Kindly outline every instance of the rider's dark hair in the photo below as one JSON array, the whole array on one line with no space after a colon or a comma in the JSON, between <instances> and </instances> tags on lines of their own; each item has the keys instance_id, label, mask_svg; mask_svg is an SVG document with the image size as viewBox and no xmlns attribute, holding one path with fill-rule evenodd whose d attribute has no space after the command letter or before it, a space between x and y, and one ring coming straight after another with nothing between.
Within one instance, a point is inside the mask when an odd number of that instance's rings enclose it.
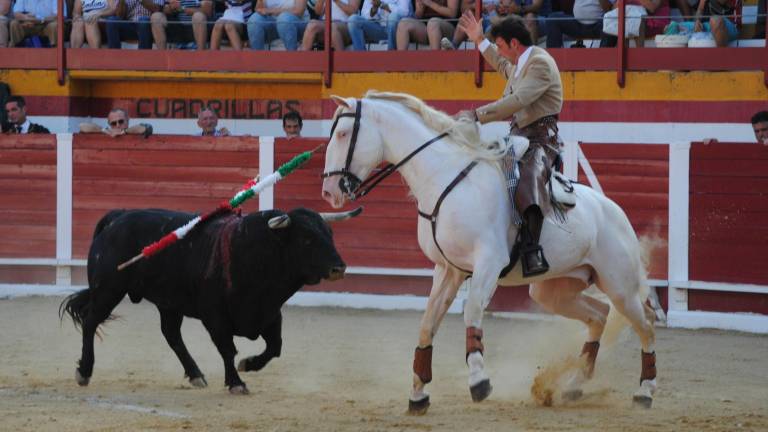
<instances>
[{"instance_id":1,"label":"rider's dark hair","mask_svg":"<svg viewBox=\"0 0 768 432\"><path fill-rule=\"evenodd\" d=\"M508 45L512 39L517 39L522 45L527 47L532 45L532 39L530 33L526 27L522 18L513 15L507 17L491 26L490 33L490 37L491 41L495 41L498 38L502 38Z\"/></svg>"},{"instance_id":2,"label":"rider's dark hair","mask_svg":"<svg viewBox=\"0 0 768 432\"><path fill-rule=\"evenodd\" d=\"M751 120L751 124L755 125L756 124L762 122L768 122L768 111L760 111L758 112L752 116Z\"/></svg>"}]
</instances>

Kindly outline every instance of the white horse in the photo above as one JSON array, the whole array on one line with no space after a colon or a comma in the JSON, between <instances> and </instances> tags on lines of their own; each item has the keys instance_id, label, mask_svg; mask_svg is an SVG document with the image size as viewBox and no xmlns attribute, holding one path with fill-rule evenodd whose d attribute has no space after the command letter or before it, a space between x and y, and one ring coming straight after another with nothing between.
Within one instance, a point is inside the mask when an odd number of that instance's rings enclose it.
<instances>
[{"instance_id":1,"label":"white horse","mask_svg":"<svg viewBox=\"0 0 768 432\"><path fill-rule=\"evenodd\" d=\"M491 392L490 381L484 369L482 335L482 316L498 284L505 286L531 284L529 295L547 311L586 323L589 337L582 352L586 365L581 375L584 380L591 375L610 306L581 292L594 283L629 322L640 337L642 348L641 383L633 398L636 403L650 407L656 386L653 315L644 305L648 290L639 242L625 214L617 204L586 186L575 184L576 206L568 212L565 223L555 221L547 213L540 240L550 265L548 273L523 279L519 262L501 279L500 274L510 262L510 251L517 236L517 228L511 221L511 206L498 160L506 149L502 143L491 146L481 143L475 123L458 122L409 95L369 91L362 100L331 97L339 105L327 149L321 196L335 208L341 208L346 201L365 195L376 182L362 182L383 160L396 165L388 170L398 169L419 204L418 242L425 255L435 264L432 288L420 326L419 339L414 358L413 386L409 400L409 412L424 414L430 403L424 386L431 381L431 363L433 339L462 282L472 273L464 310L470 392L474 401L484 400ZM577 398L580 393L577 382L569 394ZM465 169L474 161L478 161L473 168Z\"/></svg>"}]
</instances>

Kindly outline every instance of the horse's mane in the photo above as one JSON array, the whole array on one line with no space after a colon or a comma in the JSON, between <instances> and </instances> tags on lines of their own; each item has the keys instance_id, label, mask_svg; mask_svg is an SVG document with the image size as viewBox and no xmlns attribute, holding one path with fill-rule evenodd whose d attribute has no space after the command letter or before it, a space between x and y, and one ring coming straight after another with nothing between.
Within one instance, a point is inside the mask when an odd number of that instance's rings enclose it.
<instances>
[{"instance_id":1,"label":"horse's mane","mask_svg":"<svg viewBox=\"0 0 768 432\"><path fill-rule=\"evenodd\" d=\"M418 98L409 94L392 92L382 92L370 90L364 94L364 98L385 100L398 103L420 116L426 126L440 133L446 132L461 149L470 153L476 158L488 160L499 160L506 152L509 144L505 142L489 141L483 141L480 135L479 128L476 122L462 119L458 121L443 112L431 107Z\"/></svg>"}]
</instances>

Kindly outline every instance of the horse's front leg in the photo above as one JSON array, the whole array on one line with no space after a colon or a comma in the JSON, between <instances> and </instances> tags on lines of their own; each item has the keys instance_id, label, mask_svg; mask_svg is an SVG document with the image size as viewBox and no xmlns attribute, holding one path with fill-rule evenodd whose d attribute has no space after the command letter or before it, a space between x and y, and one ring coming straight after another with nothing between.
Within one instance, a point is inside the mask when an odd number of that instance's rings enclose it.
<instances>
[{"instance_id":1,"label":"horse's front leg","mask_svg":"<svg viewBox=\"0 0 768 432\"><path fill-rule=\"evenodd\" d=\"M482 325L483 314L493 295L497 286L498 276L502 268L508 263L503 254L492 254L484 258L478 259L469 286L469 291L464 310L464 318L466 329L466 361L469 368L469 383L471 398L476 402L480 402L490 395L492 388L489 378L485 371L483 357L484 347L482 341L483 334Z\"/></svg>"},{"instance_id":2,"label":"horse's front leg","mask_svg":"<svg viewBox=\"0 0 768 432\"><path fill-rule=\"evenodd\" d=\"M414 355L413 370L414 374L412 391L409 400L409 413L420 415L426 413L430 403L428 394L424 389L426 384L432 380L432 341L447 311L454 299L463 278L463 273L453 268L436 265L434 270L433 283L426 309L422 318L420 326L419 342Z\"/></svg>"}]
</instances>

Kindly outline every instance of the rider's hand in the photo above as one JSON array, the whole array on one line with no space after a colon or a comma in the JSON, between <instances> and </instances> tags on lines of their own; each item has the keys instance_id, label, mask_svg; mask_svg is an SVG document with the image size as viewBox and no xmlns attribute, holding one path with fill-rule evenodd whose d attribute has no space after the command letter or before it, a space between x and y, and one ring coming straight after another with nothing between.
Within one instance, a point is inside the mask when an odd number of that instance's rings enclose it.
<instances>
[{"instance_id":1,"label":"rider's hand","mask_svg":"<svg viewBox=\"0 0 768 432\"><path fill-rule=\"evenodd\" d=\"M461 110L453 116L454 119L458 121L464 119L472 121L478 121L477 116L475 110Z\"/></svg>"},{"instance_id":2,"label":"rider's hand","mask_svg":"<svg viewBox=\"0 0 768 432\"><path fill-rule=\"evenodd\" d=\"M482 24L477 19L474 15L472 11L468 10L462 14L457 27L467 34L468 38L472 40L476 45L480 43L484 37L483 33Z\"/></svg>"}]
</instances>

